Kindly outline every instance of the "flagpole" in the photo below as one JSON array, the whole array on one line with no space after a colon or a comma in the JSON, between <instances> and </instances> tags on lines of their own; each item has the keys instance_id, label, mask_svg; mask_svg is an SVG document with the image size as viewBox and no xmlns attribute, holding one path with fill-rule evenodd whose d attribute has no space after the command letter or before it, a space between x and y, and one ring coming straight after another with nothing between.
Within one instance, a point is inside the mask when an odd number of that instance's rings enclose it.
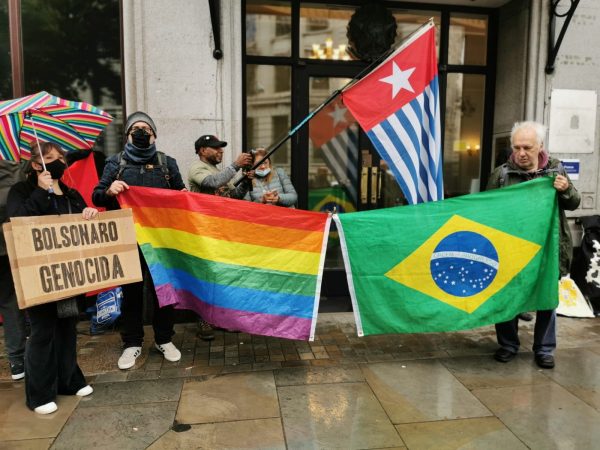
<instances>
[{"instance_id":1,"label":"flagpole","mask_svg":"<svg viewBox=\"0 0 600 450\"><path fill-rule=\"evenodd\" d=\"M47 171L46 166L44 160L44 156L42 153L41 145L37 134L34 122L33 116L33 112L31 110L27 111L26 116L30 119L34 135L38 150L41 162L42 168L43 166L43 171ZM51 194L55 193L51 185L48 189L49 194L50 193Z\"/></svg>"},{"instance_id":2,"label":"flagpole","mask_svg":"<svg viewBox=\"0 0 600 450\"><path fill-rule=\"evenodd\" d=\"M329 97L312 111L299 123L293 128L289 130L287 134L281 139L258 161L248 170L255 170L295 134L309 121L326 106L330 103L347 88L352 84L360 80L363 75L379 64L397 50L407 44L412 37L424 27L433 23L433 16L428 21L420 26L406 37L398 47L392 47L383 53L372 62L349 81L341 88L333 91ZM235 182L234 185L237 186L248 177L245 174L244 176Z\"/></svg>"}]
</instances>

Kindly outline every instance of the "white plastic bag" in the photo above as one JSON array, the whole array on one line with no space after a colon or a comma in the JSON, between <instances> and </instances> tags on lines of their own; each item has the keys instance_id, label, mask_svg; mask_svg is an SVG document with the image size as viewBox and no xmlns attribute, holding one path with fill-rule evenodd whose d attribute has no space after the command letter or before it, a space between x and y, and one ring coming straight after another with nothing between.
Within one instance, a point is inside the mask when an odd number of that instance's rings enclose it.
<instances>
[{"instance_id":1,"label":"white plastic bag","mask_svg":"<svg viewBox=\"0 0 600 450\"><path fill-rule=\"evenodd\" d=\"M573 280L572 280L569 275L562 277L559 281L559 305L557 309L557 314L568 317L587 318L591 318L595 317L592 309L589 303Z\"/></svg>"}]
</instances>

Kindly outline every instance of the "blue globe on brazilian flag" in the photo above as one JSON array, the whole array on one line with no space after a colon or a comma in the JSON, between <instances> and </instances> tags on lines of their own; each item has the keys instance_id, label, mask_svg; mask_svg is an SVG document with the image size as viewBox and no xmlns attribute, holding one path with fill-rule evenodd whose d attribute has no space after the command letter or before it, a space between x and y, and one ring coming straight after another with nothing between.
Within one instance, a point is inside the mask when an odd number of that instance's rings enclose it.
<instances>
[{"instance_id":1,"label":"blue globe on brazilian flag","mask_svg":"<svg viewBox=\"0 0 600 450\"><path fill-rule=\"evenodd\" d=\"M406 332L436 332L475 328L512 319L520 312L555 308L558 303L558 210L555 191L551 179L543 178L510 187L436 202L336 216L359 335Z\"/></svg>"}]
</instances>

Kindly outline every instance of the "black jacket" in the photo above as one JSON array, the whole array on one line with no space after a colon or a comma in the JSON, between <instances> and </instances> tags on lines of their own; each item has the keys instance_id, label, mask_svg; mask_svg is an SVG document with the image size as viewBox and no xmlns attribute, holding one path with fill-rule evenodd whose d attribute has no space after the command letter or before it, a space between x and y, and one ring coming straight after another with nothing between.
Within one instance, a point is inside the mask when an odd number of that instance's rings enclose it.
<instances>
[{"instance_id":1,"label":"black jacket","mask_svg":"<svg viewBox=\"0 0 600 450\"><path fill-rule=\"evenodd\" d=\"M57 214L78 213L82 212L87 205L79 192L66 186L61 182L59 182L64 196L57 196L37 186L37 179L34 175L30 175L27 180L18 183L12 186L8 194L6 209L8 217L37 216Z\"/></svg>"},{"instance_id":2,"label":"black jacket","mask_svg":"<svg viewBox=\"0 0 600 450\"><path fill-rule=\"evenodd\" d=\"M135 186L159 188L178 190L185 188L185 186L175 159L163 154L166 161L166 170L159 166L159 161L158 152L148 164L139 164L128 160L123 152L107 158L102 176L92 195L92 200L94 205L115 209L119 208L116 198L107 195L106 191L117 178L121 171L119 179L131 186ZM123 160L125 165L120 162Z\"/></svg>"}]
</instances>

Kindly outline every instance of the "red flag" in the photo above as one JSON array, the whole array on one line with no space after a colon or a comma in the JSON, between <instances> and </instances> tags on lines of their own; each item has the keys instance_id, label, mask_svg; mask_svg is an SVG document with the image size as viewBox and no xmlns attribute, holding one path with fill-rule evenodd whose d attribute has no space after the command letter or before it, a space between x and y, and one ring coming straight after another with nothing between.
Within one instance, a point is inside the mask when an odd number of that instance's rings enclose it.
<instances>
[{"instance_id":1,"label":"red flag","mask_svg":"<svg viewBox=\"0 0 600 450\"><path fill-rule=\"evenodd\" d=\"M92 193L99 180L92 151L91 153L86 157L77 161L70 165L63 176L62 181L67 185L77 190L82 196L88 206L93 206L92 199ZM100 211L104 211L106 208L95 207Z\"/></svg>"}]
</instances>

